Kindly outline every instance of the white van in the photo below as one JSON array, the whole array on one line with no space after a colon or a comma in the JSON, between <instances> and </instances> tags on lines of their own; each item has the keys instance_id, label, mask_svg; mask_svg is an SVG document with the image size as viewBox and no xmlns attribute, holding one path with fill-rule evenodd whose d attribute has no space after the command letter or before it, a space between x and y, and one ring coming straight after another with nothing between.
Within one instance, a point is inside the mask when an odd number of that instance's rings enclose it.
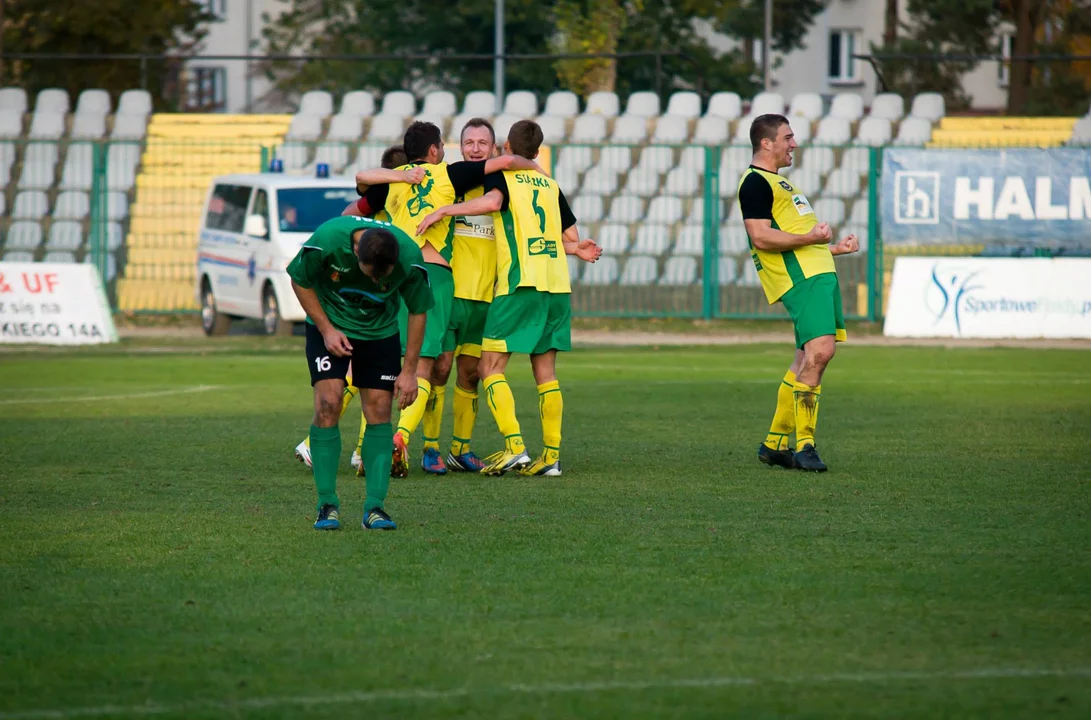
<instances>
[{"instance_id":1,"label":"white van","mask_svg":"<svg viewBox=\"0 0 1091 720\"><path fill-rule=\"evenodd\" d=\"M225 335L233 318L262 319L266 334L289 334L294 323L305 320L305 314L295 296L285 268L319 224L342 214L349 202L358 199L353 178L321 178L293 176L275 173L223 175L214 180L207 197L199 231L196 293L200 304L203 330L209 335Z\"/></svg>"}]
</instances>

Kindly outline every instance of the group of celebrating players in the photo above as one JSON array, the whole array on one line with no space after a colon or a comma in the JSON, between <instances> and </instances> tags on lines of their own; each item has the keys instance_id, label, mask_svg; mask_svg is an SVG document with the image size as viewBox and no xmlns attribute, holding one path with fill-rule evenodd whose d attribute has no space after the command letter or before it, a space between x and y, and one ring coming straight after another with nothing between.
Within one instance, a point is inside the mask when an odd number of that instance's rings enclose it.
<instances>
[{"instance_id":1,"label":"group of celebrating players","mask_svg":"<svg viewBox=\"0 0 1091 720\"><path fill-rule=\"evenodd\" d=\"M391 476L406 477L409 467L408 440L423 422L423 471L440 475L452 470L498 475L511 471L537 476L559 476L563 401L555 370L557 352L570 350L570 281L566 254L594 263L602 251L592 240L580 240L575 218L559 186L535 161L543 139L541 128L530 120L512 125L502 155L498 155L493 128L485 119L472 119L461 129L462 162L445 163L442 134L435 124L414 121L406 131L402 146L387 149L381 167L356 174L359 201L315 231L286 269L306 315L306 352L314 390L315 414L308 438L296 448L296 455L312 467L318 496L316 530L340 528L336 475L342 447L338 421L355 395L360 394L364 417L354 463L366 482L363 528L391 530L397 527L383 508ZM538 389L544 448L536 459L528 455L504 372L511 353L528 353ZM504 449L482 460L470 448L477 411L479 378L483 379L486 400L504 440ZM456 365L453 440L445 460L438 443L446 385ZM390 423L394 398L401 409L396 433Z\"/></svg>"}]
</instances>

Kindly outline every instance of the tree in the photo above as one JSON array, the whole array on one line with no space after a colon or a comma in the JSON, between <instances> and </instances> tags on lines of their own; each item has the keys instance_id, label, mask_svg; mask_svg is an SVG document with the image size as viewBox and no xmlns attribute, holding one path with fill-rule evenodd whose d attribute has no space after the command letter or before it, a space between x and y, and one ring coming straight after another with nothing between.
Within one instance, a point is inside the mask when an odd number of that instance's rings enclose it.
<instances>
[{"instance_id":1,"label":"tree","mask_svg":"<svg viewBox=\"0 0 1091 720\"><path fill-rule=\"evenodd\" d=\"M559 54L582 54L617 53L618 42L627 24L629 16L640 12L641 2L626 3L616 0L561 0L554 5L554 46ZM595 91L615 91L617 75L617 60L613 58L591 58L587 59L560 59L556 64L557 75L565 86L578 94L587 95Z\"/></svg>"},{"instance_id":2,"label":"tree","mask_svg":"<svg viewBox=\"0 0 1091 720\"><path fill-rule=\"evenodd\" d=\"M47 87L63 88L73 95L86 88L104 88L116 97L124 90L141 86L142 74L147 77L147 88L159 106L170 109L172 103L161 95L163 90L180 67L182 59L196 49L204 35L202 24L213 19L196 0L97 0L93 3L76 0L22 0L17 3L7 3L4 9L3 46L5 52L18 53L58 52L96 54L142 53L149 54L177 53L179 60L172 63L148 62L144 74L138 61L79 60L20 60L3 63L2 74L4 83L22 86L32 93Z\"/></svg>"},{"instance_id":3,"label":"tree","mask_svg":"<svg viewBox=\"0 0 1091 720\"><path fill-rule=\"evenodd\" d=\"M1015 29L1012 52L1013 56L1079 54L1080 48L1091 39L1091 0L1008 0L1002 5ZM1008 114L1075 115L1085 113L1088 105L1088 78L1073 61L1038 63L1026 60L1012 60L1009 77Z\"/></svg>"}]
</instances>

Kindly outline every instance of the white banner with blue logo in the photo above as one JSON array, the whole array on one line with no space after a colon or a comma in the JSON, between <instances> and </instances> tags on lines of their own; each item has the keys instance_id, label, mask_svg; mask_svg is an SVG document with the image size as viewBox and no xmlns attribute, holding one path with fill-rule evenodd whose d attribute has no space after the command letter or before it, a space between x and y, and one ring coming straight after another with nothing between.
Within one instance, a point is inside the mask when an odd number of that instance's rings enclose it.
<instances>
[{"instance_id":1,"label":"white banner with blue logo","mask_svg":"<svg viewBox=\"0 0 1091 720\"><path fill-rule=\"evenodd\" d=\"M923 149L885 149L883 155L881 236L885 244L1012 243L1091 246L1091 148L1063 148L1045 149L1019 148L1000 150Z\"/></svg>"},{"instance_id":2,"label":"white banner with blue logo","mask_svg":"<svg viewBox=\"0 0 1091 720\"><path fill-rule=\"evenodd\" d=\"M898 257L895 263L886 312L884 335L895 337L992 338L1091 338L1091 259L1006 258Z\"/></svg>"}]
</instances>

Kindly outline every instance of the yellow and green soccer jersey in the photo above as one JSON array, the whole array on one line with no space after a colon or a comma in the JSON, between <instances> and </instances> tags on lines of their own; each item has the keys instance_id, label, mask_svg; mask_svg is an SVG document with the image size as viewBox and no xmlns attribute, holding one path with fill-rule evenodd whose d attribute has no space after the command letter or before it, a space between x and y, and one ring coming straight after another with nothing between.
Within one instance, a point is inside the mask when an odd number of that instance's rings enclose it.
<instances>
[{"instance_id":1,"label":"yellow and green soccer jersey","mask_svg":"<svg viewBox=\"0 0 1091 720\"><path fill-rule=\"evenodd\" d=\"M569 273L562 240L562 232L577 222L556 181L535 171L507 171L491 175L486 180L485 191L498 190L505 196L501 210L494 215L497 261L496 296L511 295L517 288L525 287L556 294L571 292Z\"/></svg>"},{"instance_id":2,"label":"yellow and green soccer jersey","mask_svg":"<svg viewBox=\"0 0 1091 720\"><path fill-rule=\"evenodd\" d=\"M757 219L770 219L773 228L794 234L806 234L818 223L813 210L805 195L792 185L787 178L751 165L743 175L738 186L738 200L744 220ZM768 301L772 305L797 283L820 274L836 272L833 257L826 244L812 245L782 252L757 250L750 241L751 254Z\"/></svg>"},{"instance_id":3,"label":"yellow and green soccer jersey","mask_svg":"<svg viewBox=\"0 0 1091 720\"><path fill-rule=\"evenodd\" d=\"M497 256L493 214L481 216L460 216L453 219L454 230L451 263L454 279L454 293L456 298L485 302L492 302L497 274L496 268ZM481 197L484 192L483 188L475 188L459 199L459 203Z\"/></svg>"}]
</instances>

